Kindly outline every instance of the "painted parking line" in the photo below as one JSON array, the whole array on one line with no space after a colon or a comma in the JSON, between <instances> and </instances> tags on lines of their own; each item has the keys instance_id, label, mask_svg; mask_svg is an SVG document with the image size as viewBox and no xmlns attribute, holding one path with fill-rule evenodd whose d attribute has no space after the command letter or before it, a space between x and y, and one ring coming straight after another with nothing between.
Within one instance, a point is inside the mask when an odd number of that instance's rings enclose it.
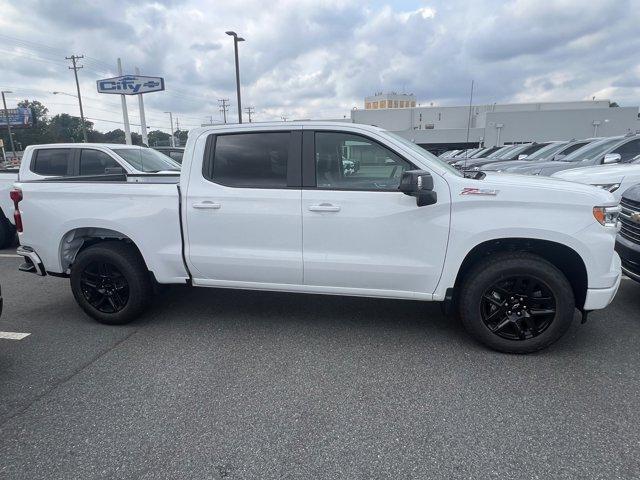
<instances>
[{"instance_id":1,"label":"painted parking line","mask_svg":"<svg viewBox=\"0 0 640 480\"><path fill-rule=\"evenodd\" d=\"M0 258L21 258L21 256L16 254L0 254Z\"/></svg>"},{"instance_id":2,"label":"painted parking line","mask_svg":"<svg viewBox=\"0 0 640 480\"><path fill-rule=\"evenodd\" d=\"M18 340L22 340L23 339L30 335L31 333L8 332L4 332L0 331L0 339Z\"/></svg>"}]
</instances>

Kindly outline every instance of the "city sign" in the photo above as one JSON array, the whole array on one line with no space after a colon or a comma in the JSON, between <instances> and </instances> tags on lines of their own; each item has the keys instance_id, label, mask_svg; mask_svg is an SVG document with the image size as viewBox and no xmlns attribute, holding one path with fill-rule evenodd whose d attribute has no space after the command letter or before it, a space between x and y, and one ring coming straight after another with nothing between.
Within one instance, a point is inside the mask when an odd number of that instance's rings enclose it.
<instances>
[{"instance_id":1,"label":"city sign","mask_svg":"<svg viewBox=\"0 0 640 480\"><path fill-rule=\"evenodd\" d=\"M165 89L163 77L155 77L135 75L125 75L122 76L99 80L97 82L97 93L125 95L134 95L161 91Z\"/></svg>"}]
</instances>

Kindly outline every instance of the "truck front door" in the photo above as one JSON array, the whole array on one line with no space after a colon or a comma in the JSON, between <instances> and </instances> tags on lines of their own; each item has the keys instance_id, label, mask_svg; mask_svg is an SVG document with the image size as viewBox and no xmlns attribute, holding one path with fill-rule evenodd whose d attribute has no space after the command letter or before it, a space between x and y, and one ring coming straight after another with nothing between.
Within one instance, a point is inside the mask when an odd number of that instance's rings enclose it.
<instances>
[{"instance_id":1,"label":"truck front door","mask_svg":"<svg viewBox=\"0 0 640 480\"><path fill-rule=\"evenodd\" d=\"M305 285L323 287L333 291L338 287L345 293L369 295L414 297L433 294L442 272L449 230L450 204L448 189L440 178L438 203L418 208L415 199L397 191L403 171L418 168L377 140L352 133L316 130L304 131L303 154L303 188L302 195L304 278Z\"/></svg>"}]
</instances>

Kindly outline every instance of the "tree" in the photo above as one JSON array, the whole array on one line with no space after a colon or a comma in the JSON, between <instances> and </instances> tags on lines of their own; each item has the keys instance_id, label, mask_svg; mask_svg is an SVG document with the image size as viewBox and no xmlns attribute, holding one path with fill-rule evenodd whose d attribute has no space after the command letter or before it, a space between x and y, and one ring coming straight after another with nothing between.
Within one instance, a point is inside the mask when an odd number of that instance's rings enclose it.
<instances>
[{"instance_id":1,"label":"tree","mask_svg":"<svg viewBox=\"0 0 640 480\"><path fill-rule=\"evenodd\" d=\"M27 99L18 102L18 107L30 108L32 112L34 120L34 124L37 124L42 121L45 121L48 113L48 108L46 107L40 102L36 100L30 101Z\"/></svg>"},{"instance_id":2,"label":"tree","mask_svg":"<svg viewBox=\"0 0 640 480\"><path fill-rule=\"evenodd\" d=\"M25 128L12 128L13 139L17 150L22 150L30 145L36 144L49 143L55 140L50 136L47 130L47 116L48 110L40 101L31 101L26 99L18 102L18 107L31 108L33 119L33 126ZM6 148L10 145L7 129L3 121L0 125L0 136L4 141Z\"/></svg>"},{"instance_id":3,"label":"tree","mask_svg":"<svg viewBox=\"0 0 640 480\"><path fill-rule=\"evenodd\" d=\"M121 129L117 129L104 133L104 143L118 143L122 144L126 143L125 138L125 132Z\"/></svg>"},{"instance_id":4,"label":"tree","mask_svg":"<svg viewBox=\"0 0 640 480\"><path fill-rule=\"evenodd\" d=\"M153 130L148 133L148 138L149 146L169 145L170 134L163 132L159 130Z\"/></svg>"},{"instance_id":5,"label":"tree","mask_svg":"<svg viewBox=\"0 0 640 480\"><path fill-rule=\"evenodd\" d=\"M52 117L47 126L48 135L52 137L52 142L81 142L83 138L82 126L80 118L63 113ZM93 130L93 123L85 120L85 127L88 132Z\"/></svg>"},{"instance_id":6,"label":"tree","mask_svg":"<svg viewBox=\"0 0 640 480\"><path fill-rule=\"evenodd\" d=\"M616 102L610 102L609 107L619 107L619 104Z\"/></svg>"},{"instance_id":7,"label":"tree","mask_svg":"<svg viewBox=\"0 0 640 480\"><path fill-rule=\"evenodd\" d=\"M188 131L186 130L176 130L174 134L176 139L177 139L177 145L184 146L186 143L188 136Z\"/></svg>"}]
</instances>

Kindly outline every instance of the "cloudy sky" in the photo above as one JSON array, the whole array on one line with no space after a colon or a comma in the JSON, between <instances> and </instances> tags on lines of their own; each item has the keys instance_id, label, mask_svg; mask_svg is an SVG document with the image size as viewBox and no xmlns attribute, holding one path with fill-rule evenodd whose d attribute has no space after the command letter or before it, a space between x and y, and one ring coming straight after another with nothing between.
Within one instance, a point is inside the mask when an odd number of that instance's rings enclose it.
<instances>
[{"instance_id":1,"label":"cloudy sky","mask_svg":"<svg viewBox=\"0 0 640 480\"><path fill-rule=\"evenodd\" d=\"M475 79L477 103L605 98L626 106L640 104L640 0L438 0L432 1L250 0L218 1L196 0L128 1L0 0L0 50L3 60L0 72L0 88L15 92L8 97L11 104L19 98L40 99L54 113L66 112L78 115L74 97L49 94L53 91L74 92L73 76L64 57L73 53L86 55L80 75L86 115L102 130L118 129L121 116L119 97L97 94L95 80L114 75L117 56L123 59L125 73L132 73L136 65L146 74L166 77L167 91L146 95L147 123L153 128L168 129L168 116L162 112L172 111L186 129L208 120L221 121L217 99L230 98L230 118L236 118L233 42L224 32L233 29L248 40L239 44L243 105L255 106L255 120L344 117L354 107L363 108L363 97L377 91L413 91L421 104L454 105L467 103L470 80ZM136 100L128 99L131 123L139 123Z\"/></svg>"}]
</instances>

